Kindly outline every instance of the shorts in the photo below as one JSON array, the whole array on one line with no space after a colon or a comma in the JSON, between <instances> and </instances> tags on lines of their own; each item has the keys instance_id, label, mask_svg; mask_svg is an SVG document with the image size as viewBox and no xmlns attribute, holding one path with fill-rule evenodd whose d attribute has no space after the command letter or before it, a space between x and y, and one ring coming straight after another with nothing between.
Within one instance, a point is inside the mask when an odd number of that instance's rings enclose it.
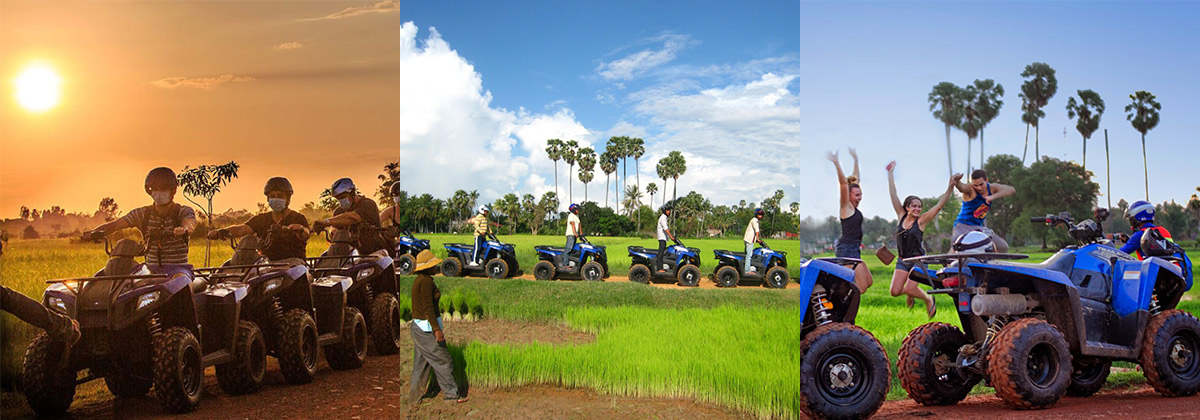
<instances>
[{"instance_id":1,"label":"shorts","mask_svg":"<svg viewBox=\"0 0 1200 420\"><path fill-rule=\"evenodd\" d=\"M841 258L850 258L861 259L861 251L859 243L842 243L838 240L835 244L835 256Z\"/></svg>"},{"instance_id":2,"label":"shorts","mask_svg":"<svg viewBox=\"0 0 1200 420\"><path fill-rule=\"evenodd\" d=\"M896 260L896 265L895 270L899 270L911 272L916 268L928 271L926 265L922 263L907 263L901 258Z\"/></svg>"}]
</instances>

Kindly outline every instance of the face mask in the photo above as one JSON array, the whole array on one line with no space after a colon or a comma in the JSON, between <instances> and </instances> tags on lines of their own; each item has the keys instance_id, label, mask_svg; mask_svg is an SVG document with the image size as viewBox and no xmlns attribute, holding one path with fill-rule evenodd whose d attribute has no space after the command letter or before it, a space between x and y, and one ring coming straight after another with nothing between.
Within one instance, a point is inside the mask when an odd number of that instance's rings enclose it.
<instances>
[{"instance_id":1,"label":"face mask","mask_svg":"<svg viewBox=\"0 0 1200 420\"><path fill-rule=\"evenodd\" d=\"M347 209L351 208L352 203L350 199L348 198L342 198L344 199L339 199L339 204L342 209Z\"/></svg>"},{"instance_id":2,"label":"face mask","mask_svg":"<svg viewBox=\"0 0 1200 420\"><path fill-rule=\"evenodd\" d=\"M399 205L401 203L402 199L401 197L393 197L393 202L397 205Z\"/></svg>"},{"instance_id":3,"label":"face mask","mask_svg":"<svg viewBox=\"0 0 1200 420\"><path fill-rule=\"evenodd\" d=\"M150 195L156 205L164 205L170 203L172 198L170 192L162 191L151 191Z\"/></svg>"},{"instance_id":4,"label":"face mask","mask_svg":"<svg viewBox=\"0 0 1200 420\"><path fill-rule=\"evenodd\" d=\"M268 204L271 209L276 212L281 212L287 208L287 204L286 199L278 199L272 198L268 200Z\"/></svg>"}]
</instances>

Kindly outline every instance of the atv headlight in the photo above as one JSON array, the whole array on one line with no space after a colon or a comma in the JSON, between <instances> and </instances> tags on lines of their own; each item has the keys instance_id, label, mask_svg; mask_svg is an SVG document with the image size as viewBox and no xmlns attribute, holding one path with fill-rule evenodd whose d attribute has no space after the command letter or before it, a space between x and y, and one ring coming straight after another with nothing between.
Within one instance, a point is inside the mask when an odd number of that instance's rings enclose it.
<instances>
[{"instance_id":1,"label":"atv headlight","mask_svg":"<svg viewBox=\"0 0 1200 420\"><path fill-rule=\"evenodd\" d=\"M65 313L67 310L65 302L61 298L55 297L49 297L48 300L49 306L52 308L58 309Z\"/></svg>"},{"instance_id":2,"label":"atv headlight","mask_svg":"<svg viewBox=\"0 0 1200 420\"><path fill-rule=\"evenodd\" d=\"M275 278L267 281L263 286L263 291L268 292L280 286L282 282L282 278Z\"/></svg>"},{"instance_id":3,"label":"atv headlight","mask_svg":"<svg viewBox=\"0 0 1200 420\"><path fill-rule=\"evenodd\" d=\"M365 278L369 277L375 273L376 267L374 266L370 266L358 272L356 276L356 280L361 280Z\"/></svg>"},{"instance_id":4,"label":"atv headlight","mask_svg":"<svg viewBox=\"0 0 1200 420\"><path fill-rule=\"evenodd\" d=\"M137 301L136 310L140 310L145 307L148 306L158 300L161 295L161 291L154 291L152 292L146 293L139 296Z\"/></svg>"}]
</instances>

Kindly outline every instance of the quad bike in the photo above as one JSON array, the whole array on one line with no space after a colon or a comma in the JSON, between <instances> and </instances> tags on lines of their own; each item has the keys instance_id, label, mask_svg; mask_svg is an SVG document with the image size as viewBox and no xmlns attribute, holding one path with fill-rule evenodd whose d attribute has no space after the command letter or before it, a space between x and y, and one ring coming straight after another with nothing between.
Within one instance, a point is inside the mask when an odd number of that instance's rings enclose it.
<instances>
[{"instance_id":1,"label":"quad bike","mask_svg":"<svg viewBox=\"0 0 1200 420\"><path fill-rule=\"evenodd\" d=\"M746 252L736 252L725 250L715 250L714 254L718 262L711 279L720 287L736 287L740 281L758 281L765 287L785 289L790 278L787 269L786 253L770 249L763 241L759 241L760 247L753 249L751 257L751 266L758 271L747 273L742 273L746 256Z\"/></svg>"},{"instance_id":2,"label":"quad bike","mask_svg":"<svg viewBox=\"0 0 1200 420\"><path fill-rule=\"evenodd\" d=\"M361 365L366 346L359 319L365 317L366 334L371 337L371 347L380 355L397 354L400 350L404 322L397 298L398 284L392 258L383 249L367 255L360 255L357 249L358 239L361 235L384 230L376 227L359 227L356 233L350 229L324 230L324 235L330 246L321 256L307 258L312 274L318 279L314 282L314 301L318 306L316 321L321 332L319 340L326 349L327 361L330 357L329 350L331 345L343 350L332 356L342 361L330 365L337 369L355 368ZM342 305L337 305L340 293L345 293Z\"/></svg>"},{"instance_id":3,"label":"quad bike","mask_svg":"<svg viewBox=\"0 0 1200 420\"><path fill-rule=\"evenodd\" d=\"M205 367L216 365L219 386L228 394L250 393L260 387L264 376L266 346L263 333L254 323L242 320L239 315L250 286L237 281L210 285L203 279L194 279L189 265L165 266L172 269L160 270L160 266L136 262L135 257L147 255L148 245L124 238L112 245L102 232L86 232L84 240L104 239L106 254L110 257L104 268L91 277L48 280L43 305L78 320L81 333L80 341L70 348L41 332L26 350L23 378L27 400L34 411L42 415L62 415L70 407L77 385L102 378L113 395L120 397L144 396L153 386L157 398L167 411L176 413L191 412L201 400ZM168 231L146 231L143 236L149 240L162 240L172 236ZM89 374L77 380L77 372L86 369Z\"/></svg>"},{"instance_id":4,"label":"quad bike","mask_svg":"<svg viewBox=\"0 0 1200 420\"><path fill-rule=\"evenodd\" d=\"M405 230L398 232L401 234L397 237L395 249L395 267L397 275L410 275L415 265L415 258L421 251L430 249L430 241L416 238L411 232Z\"/></svg>"},{"instance_id":5,"label":"quad bike","mask_svg":"<svg viewBox=\"0 0 1200 420\"><path fill-rule=\"evenodd\" d=\"M581 236L570 252L566 252L564 247L535 246L539 261L534 268L534 275L537 280L550 280L564 276L580 278L589 281L601 281L609 275L607 260L606 247L591 244L586 238Z\"/></svg>"},{"instance_id":6,"label":"quad bike","mask_svg":"<svg viewBox=\"0 0 1200 420\"><path fill-rule=\"evenodd\" d=\"M929 292L949 295L956 305L962 329L946 323L929 323L915 329L906 338L899 353L900 381L911 397L923 405L952 405L962 400L976 383L985 378L1005 402L1019 410L1053 406L1065 394L1088 396L1103 388L1113 361L1140 363L1150 384L1163 396L1190 396L1200 391L1200 323L1195 316L1174 308L1192 284L1191 262L1179 247L1140 260L1116 249L1093 219L1074 224L1068 213L1033 218L1032 222L1065 227L1080 246L1068 246L1040 264L1022 264L1006 261L1027 257L1019 254L961 253L910 258L904 261L946 266L926 281L936 289ZM1100 208L1095 217L1102 222L1108 211Z\"/></svg>"},{"instance_id":7,"label":"quad bike","mask_svg":"<svg viewBox=\"0 0 1200 420\"><path fill-rule=\"evenodd\" d=\"M629 276L630 281L646 284L659 279L675 280L678 285L688 287L697 287L701 276L699 268L700 264L698 248L689 248L676 238L674 244L666 248L661 267L649 268L656 263L657 249L637 246L629 246L628 251L632 261Z\"/></svg>"},{"instance_id":8,"label":"quad bike","mask_svg":"<svg viewBox=\"0 0 1200 420\"><path fill-rule=\"evenodd\" d=\"M500 242L494 235L489 235L479 250L485 263L481 265L471 265L474 249L474 244L453 243L443 244L449 256L441 263L442 274L447 277L473 276L486 277L494 279L500 279L512 277L520 274L520 268L515 256L515 245Z\"/></svg>"},{"instance_id":9,"label":"quad bike","mask_svg":"<svg viewBox=\"0 0 1200 420\"><path fill-rule=\"evenodd\" d=\"M810 416L825 419L861 419L869 417L881 407L890 387L890 366L885 349L871 333L854 324L861 298L860 292L854 281L853 265L862 264L862 260L847 258L819 258L804 262L800 267L797 279L800 295L805 301L800 315L801 329L799 353L801 367L798 378L801 398L800 409Z\"/></svg>"}]
</instances>

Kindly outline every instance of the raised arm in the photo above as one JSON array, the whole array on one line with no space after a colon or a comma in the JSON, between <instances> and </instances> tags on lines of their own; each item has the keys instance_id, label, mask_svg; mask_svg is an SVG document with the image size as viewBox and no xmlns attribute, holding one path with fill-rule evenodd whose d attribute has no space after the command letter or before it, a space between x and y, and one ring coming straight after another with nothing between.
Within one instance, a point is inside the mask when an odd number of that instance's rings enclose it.
<instances>
[{"instance_id":1,"label":"raised arm","mask_svg":"<svg viewBox=\"0 0 1200 420\"><path fill-rule=\"evenodd\" d=\"M855 149L849 148L848 150L853 159L854 165L853 163L853 167L852 176L856 179L862 180L861 179L859 167L859 161Z\"/></svg>"},{"instance_id":2,"label":"raised arm","mask_svg":"<svg viewBox=\"0 0 1200 420\"><path fill-rule=\"evenodd\" d=\"M923 231L924 226L934 219L941 211L962 175L963 174L957 174L950 178L950 179L946 190L934 206L923 214L918 221Z\"/></svg>"},{"instance_id":3,"label":"raised arm","mask_svg":"<svg viewBox=\"0 0 1200 420\"><path fill-rule=\"evenodd\" d=\"M992 194L984 197L986 201L990 203L992 201L996 199L1013 195L1016 191L1014 187L1002 184L994 184L990 184L992 190Z\"/></svg>"},{"instance_id":4,"label":"raised arm","mask_svg":"<svg viewBox=\"0 0 1200 420\"><path fill-rule=\"evenodd\" d=\"M848 204L848 184L845 176L840 166L837 152L827 152L827 159L831 161L834 165L837 173L839 186L840 200L839 208L846 207Z\"/></svg>"},{"instance_id":5,"label":"raised arm","mask_svg":"<svg viewBox=\"0 0 1200 420\"><path fill-rule=\"evenodd\" d=\"M955 188L963 194L964 194L964 199L967 200L974 198L972 197L967 197L967 194L974 192L970 184L961 182L962 174L956 174Z\"/></svg>"},{"instance_id":6,"label":"raised arm","mask_svg":"<svg viewBox=\"0 0 1200 420\"><path fill-rule=\"evenodd\" d=\"M887 169L889 185L889 191L894 209L897 215L900 216L905 212L901 201L898 196L896 189L894 178L894 169L897 162L893 161L887 165Z\"/></svg>"}]
</instances>

